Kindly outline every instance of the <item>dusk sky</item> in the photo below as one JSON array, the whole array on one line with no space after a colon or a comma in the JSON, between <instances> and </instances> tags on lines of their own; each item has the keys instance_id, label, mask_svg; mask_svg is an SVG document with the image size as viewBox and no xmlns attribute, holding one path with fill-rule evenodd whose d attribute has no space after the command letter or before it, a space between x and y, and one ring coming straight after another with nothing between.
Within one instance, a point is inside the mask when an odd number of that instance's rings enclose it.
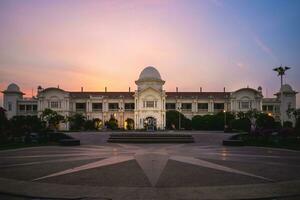
<instances>
[{"instance_id":1,"label":"dusk sky","mask_svg":"<svg viewBox=\"0 0 300 200\"><path fill-rule=\"evenodd\" d=\"M134 0L100 0L96 1L84 0L80 1L72 0L42 0L28 1L0 0L0 91L5 90L8 84L12 82L18 84L25 93L30 97L32 88L36 91L37 86L47 87L59 85L64 90L79 91L81 86L87 91L103 91L106 85L109 91L127 91L129 86L134 90L136 87L134 82L143 68L150 65L158 69L166 83L164 88L168 91L175 91L175 87L179 87L179 91L199 91L199 86L205 91L223 91L224 86L228 92L247 86L254 88L262 85L264 97L271 97L280 88L280 80L272 69L280 65L293 67L287 73L284 82L290 84L295 91L300 91L300 0ZM300 107L300 96L297 94L297 107ZM2 106L2 94L0 104Z\"/></svg>"}]
</instances>

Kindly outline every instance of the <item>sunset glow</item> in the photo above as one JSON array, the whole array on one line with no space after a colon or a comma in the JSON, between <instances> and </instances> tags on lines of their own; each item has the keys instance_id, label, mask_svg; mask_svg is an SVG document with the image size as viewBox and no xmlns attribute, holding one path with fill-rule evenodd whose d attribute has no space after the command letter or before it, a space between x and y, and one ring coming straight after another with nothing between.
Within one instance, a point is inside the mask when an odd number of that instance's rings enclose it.
<instances>
[{"instance_id":1,"label":"sunset glow","mask_svg":"<svg viewBox=\"0 0 300 200\"><path fill-rule=\"evenodd\" d=\"M130 86L133 91L136 87L134 82L143 68L149 65L155 66L160 72L162 77L166 81L165 90L174 92L176 86L181 91L199 91L199 86L205 91L222 91L224 86L229 91L249 86L255 88L262 85L264 97L270 97L279 90L280 80L271 69L282 64L293 67L286 73L285 82L291 84L296 91L300 92L300 62L299 58L300 46L300 1L266 1L253 0L249 1L193 0L182 1L178 0L139 0L125 1L121 0L95 1L65 1L45 0L25 1L4 0L0 2L0 91L4 90L10 82L16 82L27 96L31 96L33 88L35 95L38 84L44 87L58 87L72 91L79 91L82 86L87 91L103 91L105 86L111 91L127 91ZM299 107L300 99L298 94L297 101Z\"/></svg>"}]
</instances>

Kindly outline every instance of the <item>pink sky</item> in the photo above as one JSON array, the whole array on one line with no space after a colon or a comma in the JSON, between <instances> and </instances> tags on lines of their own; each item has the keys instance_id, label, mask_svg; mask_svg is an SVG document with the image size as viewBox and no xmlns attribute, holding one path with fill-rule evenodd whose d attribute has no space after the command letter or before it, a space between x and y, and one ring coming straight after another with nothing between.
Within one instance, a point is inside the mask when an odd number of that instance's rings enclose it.
<instances>
[{"instance_id":1,"label":"pink sky","mask_svg":"<svg viewBox=\"0 0 300 200\"><path fill-rule=\"evenodd\" d=\"M129 87L136 89L134 82L143 68L150 65L157 67L166 83L164 88L168 91L174 91L176 86L181 91L198 91L200 86L206 91L222 91L224 87L231 91L247 86L255 88L262 86L265 94L267 88L269 97L279 89L279 79L271 69L281 64L294 65L299 63L295 56L286 54L281 42L289 42L279 40L274 45L264 33L258 27L254 27L251 19L235 8L236 5L227 5L222 1L125 1L116 0L112 1L4 1L0 2L0 24L3 29L0 38L0 90L4 90L10 82L16 82L26 94L30 97L32 88L36 91L38 84L44 87L57 86L66 90L80 90L80 86L87 90L102 91L106 85L110 91L127 91ZM285 80L300 92L299 80L296 78L299 73L299 67L293 67ZM300 102L298 97L298 107Z\"/></svg>"}]
</instances>

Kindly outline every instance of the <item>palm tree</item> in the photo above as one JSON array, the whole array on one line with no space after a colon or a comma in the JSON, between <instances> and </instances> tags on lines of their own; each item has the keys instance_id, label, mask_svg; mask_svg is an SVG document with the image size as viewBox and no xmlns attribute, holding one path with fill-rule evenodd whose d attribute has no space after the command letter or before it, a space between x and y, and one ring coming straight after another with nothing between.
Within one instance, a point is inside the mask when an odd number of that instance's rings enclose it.
<instances>
[{"instance_id":1,"label":"palm tree","mask_svg":"<svg viewBox=\"0 0 300 200\"><path fill-rule=\"evenodd\" d=\"M285 71L289 70L291 68L286 66L285 67L279 66L281 67L274 68L273 71L276 71L281 78L281 87L283 84L283 75L285 75Z\"/></svg>"},{"instance_id":2,"label":"palm tree","mask_svg":"<svg viewBox=\"0 0 300 200\"><path fill-rule=\"evenodd\" d=\"M281 100L280 101L282 106L283 100L283 91L282 87L283 83L283 75L285 75L285 72L291 68L286 66L284 67L283 68L281 64L281 66L273 69L274 72L275 70L278 74L278 77L279 75L281 79L281 83L280 92L281 92L280 97ZM283 121L284 121L283 117L283 113L281 113L281 125L283 125Z\"/></svg>"}]
</instances>

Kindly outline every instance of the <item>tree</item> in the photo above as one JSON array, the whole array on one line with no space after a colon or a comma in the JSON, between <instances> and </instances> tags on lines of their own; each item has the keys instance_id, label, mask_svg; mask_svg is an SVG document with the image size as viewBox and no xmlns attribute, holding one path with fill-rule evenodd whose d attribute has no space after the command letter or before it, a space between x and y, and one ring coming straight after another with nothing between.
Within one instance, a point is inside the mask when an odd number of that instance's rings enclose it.
<instances>
[{"instance_id":1,"label":"tree","mask_svg":"<svg viewBox=\"0 0 300 200\"><path fill-rule=\"evenodd\" d=\"M10 124L10 128L9 129L13 138L13 139L18 138L25 137L25 141L31 141L26 139L30 138L30 133L34 132L36 133L40 133L45 127L45 123L42 122L41 119L36 116L14 116L9 120Z\"/></svg>"},{"instance_id":2,"label":"tree","mask_svg":"<svg viewBox=\"0 0 300 200\"><path fill-rule=\"evenodd\" d=\"M106 123L105 122L106 127L112 130L114 130L118 129L118 122L116 118L115 120L115 118L112 114L110 118Z\"/></svg>"},{"instance_id":3,"label":"tree","mask_svg":"<svg viewBox=\"0 0 300 200\"><path fill-rule=\"evenodd\" d=\"M70 124L70 129L73 130L82 130L84 127L86 118L80 113L75 113L75 114L69 117L68 116L68 120Z\"/></svg>"},{"instance_id":4,"label":"tree","mask_svg":"<svg viewBox=\"0 0 300 200\"><path fill-rule=\"evenodd\" d=\"M191 120L187 118L181 113L177 111L167 111L166 114L166 128L169 129L175 129L173 128L179 129L179 118L180 120L180 127L186 129L190 129L192 128L192 124ZM179 116L180 114L180 118Z\"/></svg>"},{"instance_id":5,"label":"tree","mask_svg":"<svg viewBox=\"0 0 300 200\"><path fill-rule=\"evenodd\" d=\"M239 118L241 119L237 119L231 120L230 125L230 126L233 130L237 130L241 131L250 132L251 124L250 120L247 118Z\"/></svg>"},{"instance_id":6,"label":"tree","mask_svg":"<svg viewBox=\"0 0 300 200\"><path fill-rule=\"evenodd\" d=\"M192 128L196 130L203 130L203 117L201 115L197 115L193 117L192 120Z\"/></svg>"},{"instance_id":7,"label":"tree","mask_svg":"<svg viewBox=\"0 0 300 200\"><path fill-rule=\"evenodd\" d=\"M226 125L230 126L230 121L234 119L234 115L232 113L228 112L224 113L225 112L219 112L219 113L212 115L205 115L203 116L197 115L192 118L192 128L198 130L224 130L225 116L226 114Z\"/></svg>"},{"instance_id":8,"label":"tree","mask_svg":"<svg viewBox=\"0 0 300 200\"><path fill-rule=\"evenodd\" d=\"M5 142L8 138L8 134L9 122L6 116L6 110L4 108L0 107L0 143Z\"/></svg>"},{"instance_id":9,"label":"tree","mask_svg":"<svg viewBox=\"0 0 300 200\"><path fill-rule=\"evenodd\" d=\"M95 130L96 128L95 129L95 124L93 120L86 120L84 123L84 130Z\"/></svg>"},{"instance_id":10,"label":"tree","mask_svg":"<svg viewBox=\"0 0 300 200\"><path fill-rule=\"evenodd\" d=\"M261 114L258 114L256 121L256 123L259 128L266 129L273 129L277 128L276 125L275 121L273 117L268 115L264 113L259 113Z\"/></svg>"},{"instance_id":11,"label":"tree","mask_svg":"<svg viewBox=\"0 0 300 200\"><path fill-rule=\"evenodd\" d=\"M47 128L53 130L57 130L58 128L59 123L64 122L65 120L64 116L61 115L57 113L57 112L47 108L48 109L46 109L42 112L41 117L42 121L45 121L46 123Z\"/></svg>"},{"instance_id":12,"label":"tree","mask_svg":"<svg viewBox=\"0 0 300 200\"><path fill-rule=\"evenodd\" d=\"M300 134L300 108L296 109L292 108L290 108L287 110L287 114L290 116L293 116L295 120L296 124L295 122L295 130L297 134Z\"/></svg>"}]
</instances>

